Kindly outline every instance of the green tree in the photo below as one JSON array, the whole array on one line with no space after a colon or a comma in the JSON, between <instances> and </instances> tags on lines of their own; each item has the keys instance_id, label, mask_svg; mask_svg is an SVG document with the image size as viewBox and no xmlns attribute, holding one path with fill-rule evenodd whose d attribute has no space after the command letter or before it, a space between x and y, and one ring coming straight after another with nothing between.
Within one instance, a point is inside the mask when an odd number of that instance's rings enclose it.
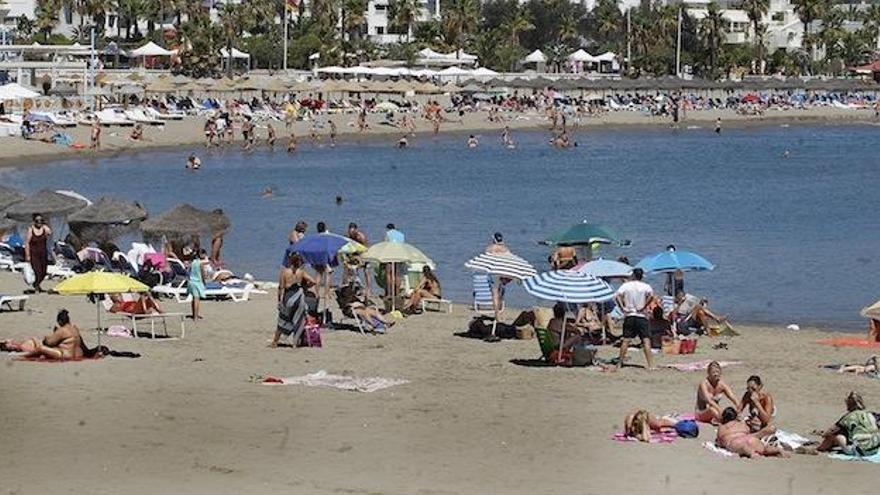
<instances>
[{"instance_id":1,"label":"green tree","mask_svg":"<svg viewBox=\"0 0 880 495\"><path fill-rule=\"evenodd\" d=\"M600 46L600 51L612 50L619 53L625 40L625 20L623 14L621 13L615 0L598 0L594 8L591 13L594 38Z\"/></svg>"},{"instance_id":2,"label":"green tree","mask_svg":"<svg viewBox=\"0 0 880 495\"><path fill-rule=\"evenodd\" d=\"M359 39L366 23L366 11L368 7L366 0L342 0L341 5L341 25L344 35L343 40L346 34L348 41L355 41Z\"/></svg>"},{"instance_id":3,"label":"green tree","mask_svg":"<svg viewBox=\"0 0 880 495\"><path fill-rule=\"evenodd\" d=\"M413 27L422 9L419 0L393 0L389 5L389 15L392 25L402 29L405 34L405 41L409 42L413 33Z\"/></svg>"},{"instance_id":4,"label":"green tree","mask_svg":"<svg viewBox=\"0 0 880 495\"><path fill-rule=\"evenodd\" d=\"M37 0L34 13L35 19L34 23L37 31L43 34L44 43L48 41L49 35L59 22L59 12L62 6L61 0Z\"/></svg>"},{"instance_id":5,"label":"green tree","mask_svg":"<svg viewBox=\"0 0 880 495\"><path fill-rule=\"evenodd\" d=\"M708 71L709 77L714 79L716 75L717 62L720 56L726 37L727 23L722 14L719 5L714 0L707 5L707 13L700 23L700 29L701 38L708 54Z\"/></svg>"},{"instance_id":6,"label":"green tree","mask_svg":"<svg viewBox=\"0 0 880 495\"><path fill-rule=\"evenodd\" d=\"M812 34L812 26L815 21L823 17L828 9L830 4L829 0L791 0L795 12L798 16L804 26L804 31L802 45L807 52L811 54L811 58L814 57L814 50L818 38Z\"/></svg>"},{"instance_id":7,"label":"green tree","mask_svg":"<svg viewBox=\"0 0 880 495\"><path fill-rule=\"evenodd\" d=\"M464 48L469 38L477 28L479 17L479 5L478 0L449 0L441 5L444 27L446 34L445 39L458 50Z\"/></svg>"},{"instance_id":8,"label":"green tree","mask_svg":"<svg viewBox=\"0 0 880 495\"><path fill-rule=\"evenodd\" d=\"M35 25L26 15L22 15L17 18L16 23L16 38L24 38L30 40L34 33L35 29Z\"/></svg>"},{"instance_id":9,"label":"green tree","mask_svg":"<svg viewBox=\"0 0 880 495\"><path fill-rule=\"evenodd\" d=\"M762 22L763 17L767 15L769 8L769 0L742 0L741 7L747 14L752 25L754 38L753 41L755 49L756 70L763 75L764 55L764 37L766 29Z\"/></svg>"},{"instance_id":10,"label":"green tree","mask_svg":"<svg viewBox=\"0 0 880 495\"><path fill-rule=\"evenodd\" d=\"M531 15L529 11L522 7L518 7L512 10L505 21L502 25L502 29L508 33L509 39L512 46L521 47L520 34L526 32L533 30L535 27L531 20Z\"/></svg>"}]
</instances>

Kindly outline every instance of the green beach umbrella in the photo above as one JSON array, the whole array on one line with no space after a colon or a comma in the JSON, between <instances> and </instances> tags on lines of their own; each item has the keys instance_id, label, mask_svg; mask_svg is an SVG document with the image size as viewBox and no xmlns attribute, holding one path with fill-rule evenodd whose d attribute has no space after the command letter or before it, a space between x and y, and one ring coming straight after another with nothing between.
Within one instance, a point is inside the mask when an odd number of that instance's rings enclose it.
<instances>
[{"instance_id":1,"label":"green beach umbrella","mask_svg":"<svg viewBox=\"0 0 880 495\"><path fill-rule=\"evenodd\" d=\"M615 230L605 226L589 223L585 220L558 232L541 242L541 244L552 246L589 246L596 243L608 244L619 243L623 241Z\"/></svg>"}]
</instances>

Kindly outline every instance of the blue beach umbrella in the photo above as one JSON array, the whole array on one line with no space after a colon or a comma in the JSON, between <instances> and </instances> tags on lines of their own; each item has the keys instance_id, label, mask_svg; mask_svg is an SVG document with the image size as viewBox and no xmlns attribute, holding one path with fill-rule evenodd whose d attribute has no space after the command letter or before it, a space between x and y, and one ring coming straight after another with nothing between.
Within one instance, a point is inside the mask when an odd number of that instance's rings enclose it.
<instances>
[{"instance_id":1,"label":"blue beach umbrella","mask_svg":"<svg viewBox=\"0 0 880 495\"><path fill-rule=\"evenodd\" d=\"M624 263L600 258L595 260L585 263L575 269L579 272L601 278L616 278L629 277L632 272L632 267Z\"/></svg>"},{"instance_id":2,"label":"blue beach umbrella","mask_svg":"<svg viewBox=\"0 0 880 495\"><path fill-rule=\"evenodd\" d=\"M341 235L329 233L308 234L295 244L289 246L285 252L284 266L286 266L289 255L293 252L300 254L307 263L313 266L319 265L328 266L338 266L338 261L337 254L342 248L348 244L351 240Z\"/></svg>"},{"instance_id":3,"label":"blue beach umbrella","mask_svg":"<svg viewBox=\"0 0 880 495\"><path fill-rule=\"evenodd\" d=\"M492 253L481 253L465 263L465 267L476 271L480 271L492 275L514 279L521 280L527 277L536 275L537 271L529 262L522 258L511 253L500 254Z\"/></svg>"},{"instance_id":4,"label":"blue beach umbrella","mask_svg":"<svg viewBox=\"0 0 880 495\"><path fill-rule=\"evenodd\" d=\"M671 273L681 269L682 272L697 271L709 271L715 268L713 264L698 254L689 251L679 250L669 250L647 257L641 260L635 267L640 268L646 273Z\"/></svg>"},{"instance_id":5,"label":"blue beach umbrella","mask_svg":"<svg viewBox=\"0 0 880 495\"><path fill-rule=\"evenodd\" d=\"M603 302L614 298L614 291L610 285L602 280L591 275L573 270L560 270L541 273L523 280L523 286L528 293L541 299L552 301L559 301L567 303L582 303ZM565 338L565 329L566 323L564 319L559 344L561 353Z\"/></svg>"}]
</instances>

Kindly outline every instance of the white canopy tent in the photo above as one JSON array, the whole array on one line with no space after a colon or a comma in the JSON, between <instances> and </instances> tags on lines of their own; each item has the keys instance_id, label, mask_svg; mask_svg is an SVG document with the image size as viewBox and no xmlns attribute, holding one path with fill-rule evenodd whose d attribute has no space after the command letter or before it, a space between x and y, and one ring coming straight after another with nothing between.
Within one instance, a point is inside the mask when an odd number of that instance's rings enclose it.
<instances>
[{"instance_id":1,"label":"white canopy tent","mask_svg":"<svg viewBox=\"0 0 880 495\"><path fill-rule=\"evenodd\" d=\"M40 97L40 93L28 89L17 83L10 83L5 85L0 86L0 101L9 100L17 100Z\"/></svg>"},{"instance_id":2,"label":"white canopy tent","mask_svg":"<svg viewBox=\"0 0 880 495\"><path fill-rule=\"evenodd\" d=\"M584 62L588 63L597 62L598 60L583 49L580 49L569 55L568 60L574 62Z\"/></svg>"},{"instance_id":3,"label":"white canopy tent","mask_svg":"<svg viewBox=\"0 0 880 495\"><path fill-rule=\"evenodd\" d=\"M617 58L615 53L609 51L601 54L595 57L596 60L600 62L614 62Z\"/></svg>"},{"instance_id":4,"label":"white canopy tent","mask_svg":"<svg viewBox=\"0 0 880 495\"><path fill-rule=\"evenodd\" d=\"M547 58L541 50L537 49L525 57L522 61L524 63L547 63Z\"/></svg>"},{"instance_id":5,"label":"white canopy tent","mask_svg":"<svg viewBox=\"0 0 880 495\"><path fill-rule=\"evenodd\" d=\"M176 54L176 51L164 49L152 41L130 52L129 55L132 57L165 56L170 56Z\"/></svg>"},{"instance_id":6,"label":"white canopy tent","mask_svg":"<svg viewBox=\"0 0 880 495\"><path fill-rule=\"evenodd\" d=\"M249 54L239 50L234 47L232 49L232 58L237 59L250 59L251 57ZM223 58L229 58L229 53L225 48L221 48L220 53Z\"/></svg>"}]
</instances>

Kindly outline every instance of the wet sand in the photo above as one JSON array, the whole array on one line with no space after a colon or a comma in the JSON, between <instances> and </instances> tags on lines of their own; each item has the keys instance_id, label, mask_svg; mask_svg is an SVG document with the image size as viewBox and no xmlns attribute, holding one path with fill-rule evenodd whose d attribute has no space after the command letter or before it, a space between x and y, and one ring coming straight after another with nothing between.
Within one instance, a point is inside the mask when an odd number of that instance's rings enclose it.
<instances>
[{"instance_id":1,"label":"wet sand","mask_svg":"<svg viewBox=\"0 0 880 495\"><path fill-rule=\"evenodd\" d=\"M162 126L145 126L144 140L136 141L129 139L131 127L103 127L101 151L69 148L37 141L27 141L17 138L0 138L0 166L21 166L64 158L114 155L131 150L198 145L204 145L204 117L188 117L181 121L171 121ZM737 115L734 111L688 111L679 126L683 127L694 126L712 130L718 117L722 117L723 127L734 127L825 123L833 125L859 123L876 125L872 110L855 110L825 107L803 110L768 110L764 116ZM445 114L451 121L443 123L440 132L499 132L506 124L512 129L528 129L549 128L549 121L543 113L527 112L519 114L501 113L507 120L503 123L488 121L486 112L465 113L459 123L457 115ZM335 120L341 140L369 136L394 142L404 131L382 123L384 116L373 114L369 116L370 129L364 134L357 133L355 113L324 115L320 121ZM594 127L671 126L670 117L651 117L635 111L617 111L582 119L579 124L582 132ZM73 128L61 129L73 137L75 142L89 145L90 127L80 125ZM289 134L282 122L273 122L277 135L276 147L285 148ZM301 143L308 138L311 122L295 122L293 129ZM419 117L416 121L418 133L432 133L432 124ZM261 146L265 145L265 123L257 123L257 134ZM328 130L326 126L320 131L326 140ZM576 126L574 119L569 119L569 125ZM235 139L240 140L241 136L237 129Z\"/></svg>"},{"instance_id":2,"label":"wet sand","mask_svg":"<svg viewBox=\"0 0 880 495\"><path fill-rule=\"evenodd\" d=\"M0 417L5 418L0 473L5 493L174 494L276 493L353 494L606 493L743 494L873 493L878 471L875 465L830 460L826 456L751 460L722 458L700 447L701 442L714 439L713 427L702 426L699 440L681 439L670 445L623 444L609 440L626 413L641 407L659 413L692 411L696 386L704 374L628 367L617 373L516 365L510 360L539 357L536 340L487 343L452 336L466 327L471 311L457 304L452 315L432 313L408 318L384 336L365 336L349 331L325 332L323 349L266 348L275 324L275 296L271 291L246 303L204 303L204 320L189 326L185 340L103 338L114 349L142 353L139 359L108 358L100 361L54 364L18 362L0 353ZM744 364L725 369L725 379L740 394L749 375L758 373L776 399L780 427L803 434L831 425L843 412L846 392L860 390L870 408L880 409L880 381L817 369L822 363L863 362L874 350L818 346L814 340L835 335L808 328L795 333L778 327L743 327L741 338L702 339L694 356L658 356L658 364L706 359L739 360ZM57 310L64 306L83 329L95 324L95 307L80 296L32 295L28 312L0 313L0 339L47 334ZM370 394L293 386L265 386L249 382L251 375L298 376L323 369L331 373L406 379L410 383ZM19 293L25 288L19 274L0 273L0 293ZM187 311L189 306L163 302L167 311ZM632 365L644 363L640 352L630 352ZM599 356L608 358L617 351L603 347ZM716 342L727 342L728 350L712 350ZM88 343L95 345L95 332L85 332Z\"/></svg>"}]
</instances>

